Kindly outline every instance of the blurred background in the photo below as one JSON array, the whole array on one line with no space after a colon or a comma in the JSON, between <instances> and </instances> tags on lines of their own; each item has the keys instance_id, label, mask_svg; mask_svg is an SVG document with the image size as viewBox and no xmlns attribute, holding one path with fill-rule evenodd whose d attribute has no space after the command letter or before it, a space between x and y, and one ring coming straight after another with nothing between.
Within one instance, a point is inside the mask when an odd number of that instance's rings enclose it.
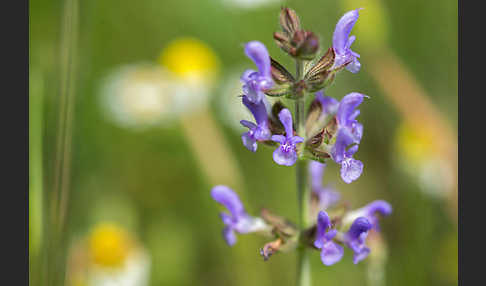
<instances>
[{"instance_id":1,"label":"blurred background","mask_svg":"<svg viewBox=\"0 0 486 286\"><path fill-rule=\"evenodd\" d=\"M382 222L382 237L370 240L373 255L358 265L353 265L349 250L341 262L331 267L322 266L317 251L311 258L313 285L457 285L457 1L327 0L288 1L272 0L215 0L155 1L31 0L30 4L29 133L30 192L29 248L31 285L294 285L296 253L277 254L265 263L257 251L267 241L257 236L240 236L237 244L230 249L221 237L220 206L209 196L212 185L226 184L239 193L249 213L257 215L262 206L297 221L294 168L275 165L272 159L273 149L261 145L255 154L242 147L240 136L245 130L238 122L250 116L241 104L239 75L247 68L253 68L253 63L243 54L243 43L253 40L264 42L273 57L293 71L293 64L273 42L272 33L278 30L279 7L286 5L296 10L305 28L319 34L322 51L330 47L336 22L346 11L361 7L360 17L352 32L357 37L352 49L361 54L362 69L357 75L342 71L326 94L339 99L349 92L357 91L371 96L360 107L365 132L356 157L365 163L364 171L360 179L348 185L340 180L338 167L330 161L324 177L324 184L333 184L355 208L377 199L385 199L393 205L394 213Z\"/></svg>"}]
</instances>

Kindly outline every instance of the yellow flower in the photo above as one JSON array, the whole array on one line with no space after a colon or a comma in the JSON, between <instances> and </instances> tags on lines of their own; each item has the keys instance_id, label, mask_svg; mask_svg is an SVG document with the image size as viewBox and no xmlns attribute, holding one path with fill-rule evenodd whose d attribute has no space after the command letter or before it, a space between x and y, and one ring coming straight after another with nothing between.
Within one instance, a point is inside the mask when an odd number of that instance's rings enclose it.
<instances>
[{"instance_id":1,"label":"yellow flower","mask_svg":"<svg viewBox=\"0 0 486 286\"><path fill-rule=\"evenodd\" d=\"M206 81L211 82L217 74L219 70L219 60L213 50L207 45L199 40L194 38L184 37L175 40L168 44L166 48L162 51L158 60L159 64L163 65L176 75L189 80Z\"/></svg>"},{"instance_id":2,"label":"yellow flower","mask_svg":"<svg viewBox=\"0 0 486 286\"><path fill-rule=\"evenodd\" d=\"M396 133L396 143L399 154L405 158L408 162L416 165L421 164L436 156L435 151L434 144L434 140L430 133L424 127L418 126L413 126L408 123L402 123Z\"/></svg>"},{"instance_id":3,"label":"yellow flower","mask_svg":"<svg viewBox=\"0 0 486 286\"><path fill-rule=\"evenodd\" d=\"M101 223L95 227L90 236L89 241L89 249L94 263L102 266L111 267L118 267L123 265L132 247L132 244L128 234L124 230L113 224L109 223Z\"/></svg>"}]
</instances>

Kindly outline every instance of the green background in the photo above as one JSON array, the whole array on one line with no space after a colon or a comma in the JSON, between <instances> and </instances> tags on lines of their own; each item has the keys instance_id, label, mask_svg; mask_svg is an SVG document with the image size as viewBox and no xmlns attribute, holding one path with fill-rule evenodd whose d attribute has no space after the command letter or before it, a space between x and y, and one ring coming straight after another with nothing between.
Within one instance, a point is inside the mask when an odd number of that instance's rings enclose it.
<instances>
[{"instance_id":1,"label":"green background","mask_svg":"<svg viewBox=\"0 0 486 286\"><path fill-rule=\"evenodd\" d=\"M150 285L294 285L296 256L292 253L278 254L265 263L258 254L258 249L267 241L257 236L239 236L237 245L230 249L221 238L222 223L217 215L221 209L210 197L211 184L200 170L178 122L165 126L136 131L122 128L106 120L98 98L101 81L110 71L121 65L139 62L155 61L165 45L177 37L190 36L198 38L212 47L221 61L221 74L252 65L243 53L242 44L251 40L259 40L267 46L271 54L288 66L290 62L273 42L272 33L278 29L279 4L253 9L234 9L215 1L188 0L104 1L80 0L77 48L77 75L74 79L76 96L73 113L70 183L65 237L68 244L71 238L85 234L98 220L113 220L135 233L151 257ZM371 77L367 69L372 60L361 55L362 70L357 74L342 72L327 94L339 98L351 91L359 91L371 96L361 107L360 121L365 125L365 131L357 157L365 163L365 171L358 181L346 186L339 177L339 168L330 162L325 175L325 183L333 183L342 193L344 198L357 207L377 198L385 199L393 205L394 213L382 221L382 231L388 246L388 261L386 265L386 285L457 285L457 223L450 219L447 202L422 193L417 182L398 168L393 141L394 133L402 119ZM383 27L377 27L377 34L386 31L385 44L406 66L455 131L457 127L457 1L405 1L383 0L381 4L386 17ZM42 184L44 203L48 206L47 198L53 184L60 103L59 84L66 76L62 69L63 11L64 1L32 0L30 4L30 95L43 94L42 115L37 123L43 131L31 138L31 155L41 154L42 179L30 176L34 183ZM261 146L257 153L250 153L241 145L240 132L227 127L217 102L221 96L236 96L236 94L221 94L221 88L216 88L212 95L209 108L235 157L246 187L245 205L253 215L264 206L295 221L297 214L294 169L276 165L272 160L272 149ZM338 1L286 1L300 16L304 26L319 35L324 48L330 46L335 23L345 11ZM366 262L353 266L350 251L345 251L345 259L330 268L322 265L317 252L310 255L314 285L366 285ZM35 260L31 250L32 284L37 286ZM30 99L30 116L37 115L39 102ZM352 49L361 53L359 36ZM366 20L364 10L358 23ZM37 238L31 236L31 248ZM48 211L44 209L44 220Z\"/></svg>"}]
</instances>

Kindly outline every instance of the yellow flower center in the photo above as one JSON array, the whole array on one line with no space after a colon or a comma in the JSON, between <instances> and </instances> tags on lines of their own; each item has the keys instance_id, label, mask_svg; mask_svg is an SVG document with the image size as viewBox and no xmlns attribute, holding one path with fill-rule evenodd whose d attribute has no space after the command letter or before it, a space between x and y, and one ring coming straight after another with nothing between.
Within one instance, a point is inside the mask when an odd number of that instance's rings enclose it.
<instances>
[{"instance_id":1,"label":"yellow flower center","mask_svg":"<svg viewBox=\"0 0 486 286\"><path fill-rule=\"evenodd\" d=\"M216 55L211 48L202 42L194 38L180 38L170 42L162 52L158 60L159 64L163 65L176 75L185 78L207 81L211 81L217 73L219 69L219 61Z\"/></svg>"},{"instance_id":2,"label":"yellow flower center","mask_svg":"<svg viewBox=\"0 0 486 286\"><path fill-rule=\"evenodd\" d=\"M127 233L123 230L115 225L107 223L103 223L95 227L91 234L89 242L91 255L95 264L111 267L121 266L125 260L130 250L130 240Z\"/></svg>"},{"instance_id":3,"label":"yellow flower center","mask_svg":"<svg viewBox=\"0 0 486 286\"><path fill-rule=\"evenodd\" d=\"M428 159L435 156L434 141L430 133L425 128L418 126L413 126L407 123L401 125L397 131L396 136L396 142L398 151L405 158L410 162L414 164L419 164L424 162Z\"/></svg>"}]
</instances>

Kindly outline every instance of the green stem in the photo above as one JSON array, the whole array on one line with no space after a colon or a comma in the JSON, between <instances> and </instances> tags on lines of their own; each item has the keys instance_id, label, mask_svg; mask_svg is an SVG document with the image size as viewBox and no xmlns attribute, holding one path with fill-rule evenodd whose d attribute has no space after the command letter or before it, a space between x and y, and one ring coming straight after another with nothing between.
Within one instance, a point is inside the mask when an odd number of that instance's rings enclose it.
<instances>
[{"instance_id":1,"label":"green stem","mask_svg":"<svg viewBox=\"0 0 486 286\"><path fill-rule=\"evenodd\" d=\"M302 156L304 152L300 152L296 167L297 196L298 198L299 228L302 230L308 226L308 204L310 197L310 191L308 186L307 169L307 161ZM300 244L297 250L298 251L297 272L297 286L309 286L311 282L310 267L308 256L308 252L304 244ZM295 118L295 122L298 135L305 139L305 97L302 93L295 102L295 110L296 114ZM296 78L299 80L303 78L304 64L301 60L296 60Z\"/></svg>"}]
</instances>

